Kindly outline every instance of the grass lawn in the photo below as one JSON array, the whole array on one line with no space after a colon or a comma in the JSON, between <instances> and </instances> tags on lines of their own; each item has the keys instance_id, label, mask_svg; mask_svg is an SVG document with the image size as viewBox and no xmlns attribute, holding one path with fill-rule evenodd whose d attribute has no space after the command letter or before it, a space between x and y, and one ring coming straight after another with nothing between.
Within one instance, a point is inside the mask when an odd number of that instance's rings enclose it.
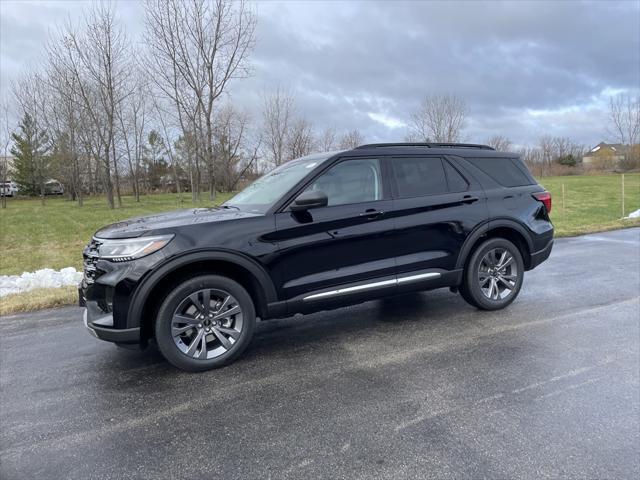
<instances>
[{"instance_id":1,"label":"grass lawn","mask_svg":"<svg viewBox=\"0 0 640 480\"><path fill-rule=\"evenodd\" d=\"M578 176L544 177L538 179L539 183L552 193L552 200L553 204L551 217L556 230L556 236L570 236L631 226L640 226L640 220L622 220L622 180L621 175L584 175ZM640 209L640 174L625 174L625 216L634 211ZM562 187L563 183L565 187L564 211L562 204Z\"/></svg>"},{"instance_id":2,"label":"grass lawn","mask_svg":"<svg viewBox=\"0 0 640 480\"><path fill-rule=\"evenodd\" d=\"M0 316L8 315L21 312L28 312L40 310L47 308L61 307L61 306L77 304L78 298L77 287L66 286L59 288L54 288L38 289L23 293L8 295L0 299Z\"/></svg>"},{"instance_id":3,"label":"grass lawn","mask_svg":"<svg viewBox=\"0 0 640 480\"><path fill-rule=\"evenodd\" d=\"M71 266L81 270L82 264L82 250L96 230L107 224L132 217L170 210L209 206L221 203L232 195L227 193L217 195L215 202L204 200L196 204L192 203L189 194L183 196L181 203L176 194L159 194L143 196L138 204L133 197L123 197L123 207L114 209L109 209L104 198L87 198L83 207L62 198L47 197L45 206L41 205L39 199L7 199L7 209L0 209L0 275L19 274L47 267L57 270Z\"/></svg>"},{"instance_id":4,"label":"grass lawn","mask_svg":"<svg viewBox=\"0 0 640 480\"><path fill-rule=\"evenodd\" d=\"M131 217L158 212L200 206L210 206L227 200L232 194L219 194L216 201L203 200L197 204L192 203L188 195L183 196L183 202L174 194L156 194L142 197L140 202L136 203L133 197L123 197L123 207L110 210L104 198L89 198L83 207L61 198L47 198L46 206L41 206L39 199L8 199L8 207L0 211L0 275L15 274L47 267L57 269L70 266L81 269L82 264L81 251L94 232L103 225ZM552 219L556 228L556 236L567 236L631 226L640 226L640 220L622 220L621 189L621 175L602 175L598 176L580 176L546 177L538 181L553 194ZM0 315L74 303L77 297L73 286L7 296L0 299ZM625 215L640 208L640 174L626 174L625 179ZM565 184L565 204L563 210L562 201L562 184Z\"/></svg>"}]
</instances>

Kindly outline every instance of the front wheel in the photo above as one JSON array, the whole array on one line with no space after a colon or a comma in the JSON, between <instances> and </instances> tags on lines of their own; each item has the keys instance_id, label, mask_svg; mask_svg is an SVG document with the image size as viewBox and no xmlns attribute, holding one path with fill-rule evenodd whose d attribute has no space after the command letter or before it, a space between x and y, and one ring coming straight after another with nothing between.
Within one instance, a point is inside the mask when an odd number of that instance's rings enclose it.
<instances>
[{"instance_id":1,"label":"front wheel","mask_svg":"<svg viewBox=\"0 0 640 480\"><path fill-rule=\"evenodd\" d=\"M514 301L522 286L524 274L524 263L519 250L514 244L504 238L491 238L482 243L473 253L464 272L463 282L460 288L461 295L470 304L478 308L486 310L496 310L504 308Z\"/></svg>"},{"instance_id":2,"label":"front wheel","mask_svg":"<svg viewBox=\"0 0 640 480\"><path fill-rule=\"evenodd\" d=\"M228 278L214 275L194 277L177 286L168 296L160 308L155 325L155 337L159 350L170 363L183 370L195 372L221 367L233 362L247 347L252 337L256 320L253 302L246 290L236 282Z\"/></svg>"}]
</instances>

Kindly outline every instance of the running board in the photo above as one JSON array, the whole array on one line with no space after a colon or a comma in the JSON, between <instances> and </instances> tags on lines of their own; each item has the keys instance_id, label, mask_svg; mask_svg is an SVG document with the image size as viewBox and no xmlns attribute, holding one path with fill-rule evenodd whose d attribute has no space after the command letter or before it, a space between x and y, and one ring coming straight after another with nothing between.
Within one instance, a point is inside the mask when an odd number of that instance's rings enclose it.
<instances>
[{"instance_id":1,"label":"running board","mask_svg":"<svg viewBox=\"0 0 640 480\"><path fill-rule=\"evenodd\" d=\"M307 301L359 292L388 286L404 284L421 280L441 278L441 273L437 272L429 272L388 280L381 281L333 290L315 294L304 297L302 301Z\"/></svg>"}]
</instances>

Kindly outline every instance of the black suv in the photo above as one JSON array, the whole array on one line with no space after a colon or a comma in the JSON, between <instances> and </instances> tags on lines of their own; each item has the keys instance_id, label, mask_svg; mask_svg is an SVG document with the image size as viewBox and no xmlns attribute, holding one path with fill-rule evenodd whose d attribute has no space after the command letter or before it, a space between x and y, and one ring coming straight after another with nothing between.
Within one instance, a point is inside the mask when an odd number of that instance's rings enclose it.
<instances>
[{"instance_id":1,"label":"black suv","mask_svg":"<svg viewBox=\"0 0 640 480\"><path fill-rule=\"evenodd\" d=\"M166 359L177 367L193 372L223 366L237 358L250 343L257 317L263 320L323 310L406 292L448 287L459 292L470 305L487 310L501 309L513 302L522 286L523 274L549 257L553 242L553 227L549 218L552 197L532 177L516 154L498 152L484 145L427 143L421 144L372 144L345 151L312 155L288 162L259 179L220 207L191 209L131 219L100 229L84 251L84 279L80 287L80 304L86 306L85 325L95 337L120 344L145 346L153 338Z\"/></svg>"}]
</instances>

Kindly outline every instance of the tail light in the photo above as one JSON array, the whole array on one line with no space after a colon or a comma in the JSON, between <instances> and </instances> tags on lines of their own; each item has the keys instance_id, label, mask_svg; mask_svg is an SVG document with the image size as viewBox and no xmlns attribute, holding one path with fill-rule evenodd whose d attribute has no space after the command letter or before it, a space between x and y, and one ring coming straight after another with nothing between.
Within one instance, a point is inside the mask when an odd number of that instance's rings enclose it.
<instances>
[{"instance_id":1,"label":"tail light","mask_svg":"<svg viewBox=\"0 0 640 480\"><path fill-rule=\"evenodd\" d=\"M552 199L551 194L547 191L543 191L545 192L541 192L533 193L532 195L535 199L541 202L545 205L547 212L550 213L552 208Z\"/></svg>"}]
</instances>

